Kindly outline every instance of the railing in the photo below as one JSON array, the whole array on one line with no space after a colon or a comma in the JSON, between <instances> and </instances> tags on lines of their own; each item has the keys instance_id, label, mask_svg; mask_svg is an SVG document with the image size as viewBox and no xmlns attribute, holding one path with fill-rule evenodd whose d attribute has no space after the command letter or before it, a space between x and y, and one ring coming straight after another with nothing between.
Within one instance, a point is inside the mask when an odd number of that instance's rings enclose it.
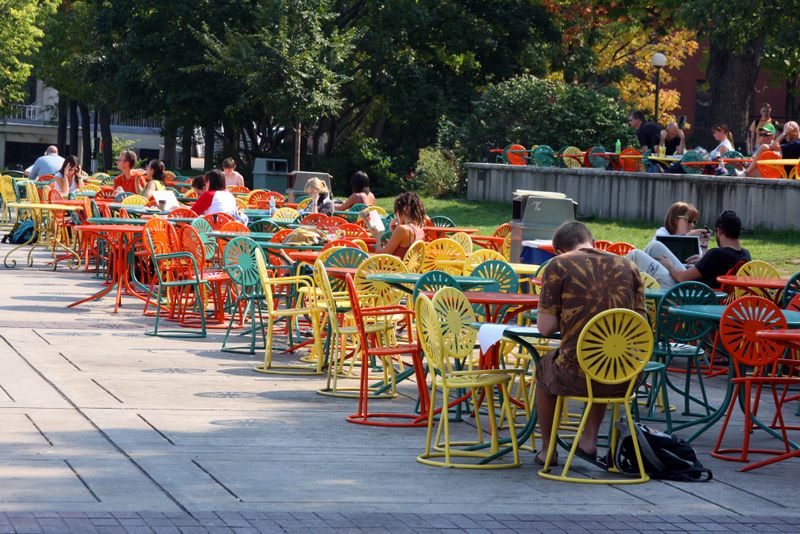
<instances>
[{"instance_id":1,"label":"railing","mask_svg":"<svg viewBox=\"0 0 800 534\"><path fill-rule=\"evenodd\" d=\"M35 104L22 105L21 103L13 106L12 111L6 116L5 120L15 120L41 124L54 124L57 120L57 114L54 106ZM162 125L161 119L141 118L125 118L118 114L111 115L111 127L132 127L141 128L160 129ZM78 119L80 125L80 115Z\"/></svg>"}]
</instances>

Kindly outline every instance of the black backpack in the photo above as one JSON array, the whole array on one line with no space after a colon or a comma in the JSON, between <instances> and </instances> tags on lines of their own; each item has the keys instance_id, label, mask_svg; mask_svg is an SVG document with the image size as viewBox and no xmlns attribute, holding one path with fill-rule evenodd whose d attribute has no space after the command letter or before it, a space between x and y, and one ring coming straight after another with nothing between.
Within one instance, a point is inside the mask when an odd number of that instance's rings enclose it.
<instances>
[{"instance_id":1,"label":"black backpack","mask_svg":"<svg viewBox=\"0 0 800 534\"><path fill-rule=\"evenodd\" d=\"M695 451L688 442L676 436L664 433L635 422L635 427L645 470L651 478L668 480L693 482L697 481L708 482L714 477L709 469L704 468L697 458ZM613 456L613 463L623 474L638 474L638 467L630 431L626 420L623 416L616 424L619 435L616 450Z\"/></svg>"},{"instance_id":2,"label":"black backpack","mask_svg":"<svg viewBox=\"0 0 800 534\"><path fill-rule=\"evenodd\" d=\"M2 238L2 243L21 244L34 240L36 237L34 221L29 219L16 225L11 232Z\"/></svg>"}]
</instances>

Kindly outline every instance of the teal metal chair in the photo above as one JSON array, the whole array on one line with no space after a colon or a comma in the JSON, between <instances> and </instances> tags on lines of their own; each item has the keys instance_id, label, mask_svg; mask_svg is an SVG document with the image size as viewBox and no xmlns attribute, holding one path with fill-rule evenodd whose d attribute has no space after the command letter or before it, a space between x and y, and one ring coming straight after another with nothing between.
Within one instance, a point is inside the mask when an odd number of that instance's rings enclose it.
<instances>
[{"instance_id":1,"label":"teal metal chair","mask_svg":"<svg viewBox=\"0 0 800 534\"><path fill-rule=\"evenodd\" d=\"M228 274L236 289L236 299L222 345L222 352L254 354L257 349L264 350L266 341L262 324L262 308L261 301L264 297L256 262L256 251L260 249L258 243L248 237L235 237L226 245L223 257L223 268ZM249 335L249 343L244 345L233 344L229 342L236 318L237 310L240 316L240 323L249 322L249 327L242 335ZM257 344L257 337L260 337L261 344Z\"/></svg>"},{"instance_id":2,"label":"teal metal chair","mask_svg":"<svg viewBox=\"0 0 800 534\"><path fill-rule=\"evenodd\" d=\"M433 226L440 227L444 227L449 228L456 227L456 224L449 218L445 216L438 215L431 217L431 221Z\"/></svg>"}]
</instances>

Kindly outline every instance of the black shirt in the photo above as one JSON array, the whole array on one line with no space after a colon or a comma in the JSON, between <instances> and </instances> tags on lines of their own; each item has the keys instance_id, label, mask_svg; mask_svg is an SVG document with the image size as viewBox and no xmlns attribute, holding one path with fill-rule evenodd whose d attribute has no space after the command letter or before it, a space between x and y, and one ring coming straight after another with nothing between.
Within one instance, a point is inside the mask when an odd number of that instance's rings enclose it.
<instances>
[{"instance_id":1,"label":"black shirt","mask_svg":"<svg viewBox=\"0 0 800 534\"><path fill-rule=\"evenodd\" d=\"M729 247L717 247L709 250L695 265L702 276L700 281L712 288L717 289L722 285L717 281L717 277L724 275L741 260L750 261L751 258L748 250L744 248L738 251Z\"/></svg>"},{"instance_id":2,"label":"black shirt","mask_svg":"<svg viewBox=\"0 0 800 534\"><path fill-rule=\"evenodd\" d=\"M333 201L327 192L321 192L318 197L317 206L317 212L328 216L332 216L335 209L335 205Z\"/></svg>"},{"instance_id":3,"label":"black shirt","mask_svg":"<svg viewBox=\"0 0 800 534\"><path fill-rule=\"evenodd\" d=\"M680 144L681 140L680 136L677 136L671 139L667 138L665 140L665 155L674 155L676 150Z\"/></svg>"},{"instance_id":4,"label":"black shirt","mask_svg":"<svg viewBox=\"0 0 800 534\"><path fill-rule=\"evenodd\" d=\"M658 144L660 140L660 133L662 128L657 124L648 121L642 124L637 131L636 135L640 146L646 146L652 151Z\"/></svg>"}]
</instances>

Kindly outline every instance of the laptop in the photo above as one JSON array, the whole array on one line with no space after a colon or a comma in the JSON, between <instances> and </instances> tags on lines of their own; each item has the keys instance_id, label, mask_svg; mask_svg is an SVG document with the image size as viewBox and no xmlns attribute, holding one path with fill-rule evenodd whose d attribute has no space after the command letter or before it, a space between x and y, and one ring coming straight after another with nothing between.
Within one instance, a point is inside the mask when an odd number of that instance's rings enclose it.
<instances>
[{"instance_id":1,"label":"laptop","mask_svg":"<svg viewBox=\"0 0 800 534\"><path fill-rule=\"evenodd\" d=\"M680 262L685 264L687 259L692 256L700 254L700 242L698 236L656 236L656 240L663 243L676 257Z\"/></svg>"}]
</instances>

